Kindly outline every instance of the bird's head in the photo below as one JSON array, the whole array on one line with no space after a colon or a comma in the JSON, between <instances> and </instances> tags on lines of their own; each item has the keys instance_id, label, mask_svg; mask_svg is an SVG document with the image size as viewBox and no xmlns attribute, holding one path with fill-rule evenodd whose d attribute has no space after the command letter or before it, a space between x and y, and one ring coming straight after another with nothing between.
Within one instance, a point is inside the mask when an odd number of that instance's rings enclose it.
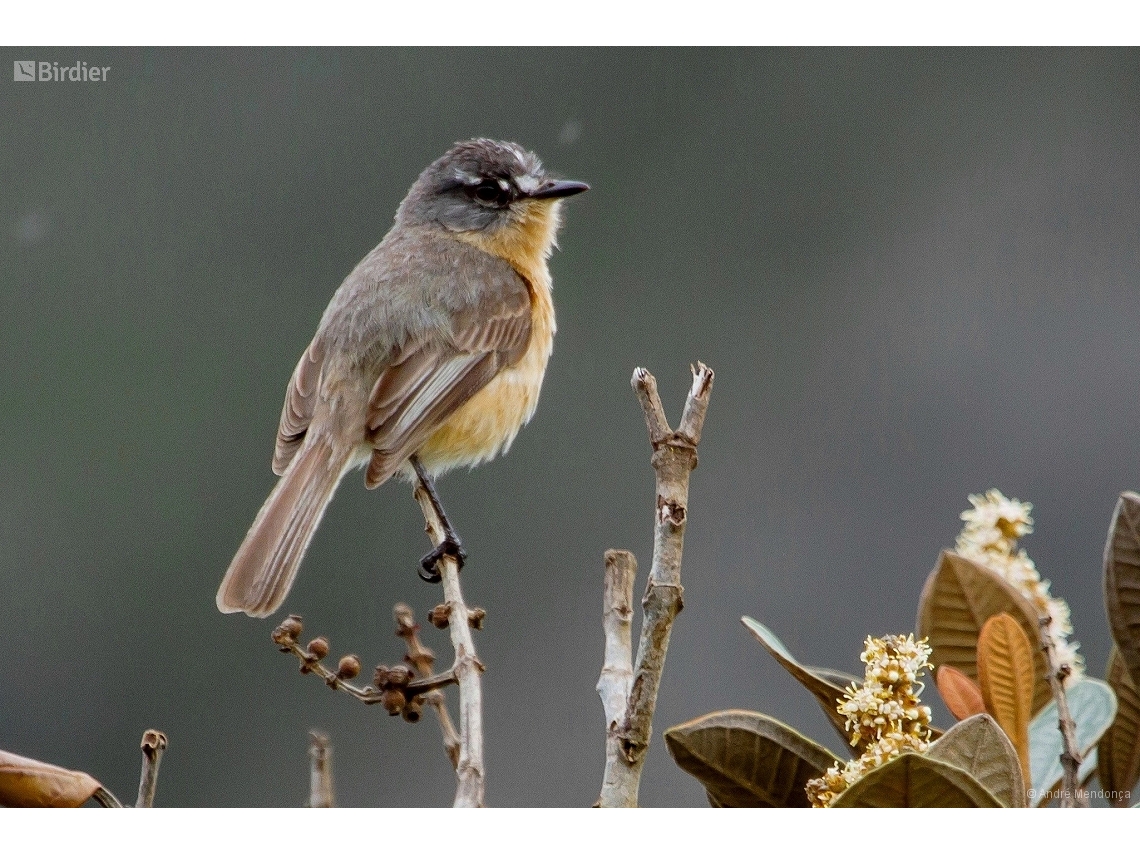
<instances>
[{"instance_id":1,"label":"bird's head","mask_svg":"<svg viewBox=\"0 0 1140 855\"><path fill-rule=\"evenodd\" d=\"M511 257L521 253L547 255L552 247L559 221L558 212L560 200L590 189L583 182L556 179L547 174L537 156L514 143L479 138L457 143L445 154L426 168L413 185L397 214L397 222L410 225L441 226L456 235L499 255Z\"/></svg>"}]
</instances>

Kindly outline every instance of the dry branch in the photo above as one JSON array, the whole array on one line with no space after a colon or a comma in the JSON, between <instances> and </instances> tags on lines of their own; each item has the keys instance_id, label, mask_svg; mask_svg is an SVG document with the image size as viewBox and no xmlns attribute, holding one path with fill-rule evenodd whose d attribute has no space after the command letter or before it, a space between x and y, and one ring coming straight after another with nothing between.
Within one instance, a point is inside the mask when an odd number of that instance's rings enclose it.
<instances>
[{"instance_id":1,"label":"dry branch","mask_svg":"<svg viewBox=\"0 0 1140 855\"><path fill-rule=\"evenodd\" d=\"M135 808L152 808L156 791L159 768L162 756L168 744L167 736L160 731L149 729L143 735L140 746L143 756L139 788Z\"/></svg>"},{"instance_id":2,"label":"dry branch","mask_svg":"<svg viewBox=\"0 0 1140 855\"><path fill-rule=\"evenodd\" d=\"M459 563L453 555L443 554L435 564L444 588L445 602L431 610L430 621L439 628L449 628L456 655L452 667L441 673L433 673L434 655L419 641L418 628L410 609L402 603L395 606L396 634L405 640L407 665L376 666L371 686L359 686L352 682L361 672L360 659L352 653L341 658L335 671L321 663L330 653L329 640L318 636L302 646L299 639L304 627L300 617L292 614L270 635L281 651L293 654L300 662L301 674L315 673L332 689L342 691L367 705L381 704L390 715L400 715L409 722L419 721L425 702L434 708L441 727L445 749L458 777L455 807L482 807L484 798L484 777L481 680L482 664L477 658L471 629L481 629L486 611L466 606L459 582ZM423 482L418 480L413 494L423 510L427 534L437 547L445 540L445 528L439 512ZM460 713L458 734L449 715L441 689L454 683L460 686ZM318 750L313 742L313 800L324 801L324 797L316 793Z\"/></svg>"},{"instance_id":3,"label":"dry branch","mask_svg":"<svg viewBox=\"0 0 1140 855\"><path fill-rule=\"evenodd\" d=\"M656 493L653 560L642 605L644 613L636 661L622 713L615 712L624 656L628 662L628 621L623 628L620 613L623 606L632 612L631 593L624 594L625 575L630 573L629 586L636 566L629 553L607 553L606 618L607 656L598 688L607 714L607 756L599 807L636 807L640 778L652 732L651 725L673 621L682 608L681 566L690 474L697 464L697 454L714 376L712 370L698 362L678 430L670 429L652 374L642 368L635 369L631 382L645 415L656 479Z\"/></svg>"},{"instance_id":4,"label":"dry branch","mask_svg":"<svg viewBox=\"0 0 1140 855\"><path fill-rule=\"evenodd\" d=\"M633 676L631 628L633 605L633 586L637 570L637 562L633 553L623 550L608 550L605 555L603 626L605 638L605 659L597 687L606 716L606 763L602 791L618 789L621 782L610 776L620 776L621 730L624 723Z\"/></svg>"},{"instance_id":5,"label":"dry branch","mask_svg":"<svg viewBox=\"0 0 1140 855\"><path fill-rule=\"evenodd\" d=\"M335 671L328 668L321 662L329 654L329 642L323 637L313 638L303 648L297 638L304 627L299 616L291 614L284 622L273 630L271 637L281 652L290 653L302 662L299 669L302 674L315 674L323 680L329 688L343 691L366 705L381 704L392 715L403 714L405 720L418 721L418 713L411 715L422 703L423 695L458 681L452 669L425 679L413 679L411 670L401 664L392 668L381 665L376 667L372 686L359 686L350 681L360 673L360 659L351 653L341 658Z\"/></svg>"},{"instance_id":6,"label":"dry branch","mask_svg":"<svg viewBox=\"0 0 1140 855\"><path fill-rule=\"evenodd\" d=\"M1088 799L1080 787L1079 774L1081 755L1076 736L1076 727L1069 708L1064 686L1065 680L1071 675L1068 665L1060 665L1052 635L1049 631L1052 617L1046 616L1039 619L1040 636L1048 667L1048 679L1058 710L1058 727L1062 736L1063 750L1059 758L1063 769L1061 801L1061 808L1088 807Z\"/></svg>"},{"instance_id":7,"label":"dry branch","mask_svg":"<svg viewBox=\"0 0 1140 855\"><path fill-rule=\"evenodd\" d=\"M396 635L405 640L407 651L405 661L414 668L421 678L430 678L434 676L433 666L435 661L434 653L422 643L419 637L419 626L410 607L403 603L398 603L394 608L394 616L397 626ZM445 750L453 768L458 768L460 753L460 739L449 714L444 693L440 690L432 690L424 695L424 701L434 709L440 727Z\"/></svg>"},{"instance_id":8,"label":"dry branch","mask_svg":"<svg viewBox=\"0 0 1140 855\"><path fill-rule=\"evenodd\" d=\"M308 752L310 761L310 789L309 808L333 808L334 802L331 762L331 745L328 736L316 731L310 731L310 744Z\"/></svg>"},{"instance_id":9,"label":"dry branch","mask_svg":"<svg viewBox=\"0 0 1140 855\"><path fill-rule=\"evenodd\" d=\"M445 553L437 562L436 566L442 578L445 600L446 619L455 653L455 660L450 672L459 686L459 753L456 767L457 787L453 807L482 807L484 803L485 775L483 751L483 727L481 677L484 667L477 657L472 634L472 626L480 624L483 617L482 610L469 608L465 602L459 581L459 564L454 556ZM417 480L414 495L425 517L425 529L434 546L439 546L444 541L446 529L423 484Z\"/></svg>"}]
</instances>

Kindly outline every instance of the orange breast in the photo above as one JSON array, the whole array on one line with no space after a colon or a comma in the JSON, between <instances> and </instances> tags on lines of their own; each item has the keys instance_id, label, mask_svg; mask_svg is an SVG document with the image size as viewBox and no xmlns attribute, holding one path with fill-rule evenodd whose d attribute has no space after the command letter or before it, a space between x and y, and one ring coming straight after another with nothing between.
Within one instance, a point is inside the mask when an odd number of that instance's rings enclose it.
<instances>
[{"instance_id":1,"label":"orange breast","mask_svg":"<svg viewBox=\"0 0 1140 855\"><path fill-rule=\"evenodd\" d=\"M465 233L456 236L508 261L531 285L532 322L530 343L522 358L513 366L500 372L493 380L458 409L435 431L419 451L420 459L429 471L436 473L459 466L481 463L507 451L521 427L530 420L535 411L556 328L550 277L546 262L552 248L558 224L558 201L528 203L514 227L495 237Z\"/></svg>"}]
</instances>

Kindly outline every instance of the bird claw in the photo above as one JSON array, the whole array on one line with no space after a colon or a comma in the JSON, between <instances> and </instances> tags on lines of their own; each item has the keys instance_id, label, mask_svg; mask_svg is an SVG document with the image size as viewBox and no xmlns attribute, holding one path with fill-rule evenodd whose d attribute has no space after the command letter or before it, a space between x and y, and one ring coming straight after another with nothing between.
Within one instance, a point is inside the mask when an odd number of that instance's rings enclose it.
<instances>
[{"instance_id":1,"label":"bird claw","mask_svg":"<svg viewBox=\"0 0 1140 855\"><path fill-rule=\"evenodd\" d=\"M418 572L419 577L426 582L436 585L442 581L442 577L436 567L437 563L446 556L452 557L456 562L458 571L463 569L467 554L462 545L457 539L448 537L422 558Z\"/></svg>"}]
</instances>

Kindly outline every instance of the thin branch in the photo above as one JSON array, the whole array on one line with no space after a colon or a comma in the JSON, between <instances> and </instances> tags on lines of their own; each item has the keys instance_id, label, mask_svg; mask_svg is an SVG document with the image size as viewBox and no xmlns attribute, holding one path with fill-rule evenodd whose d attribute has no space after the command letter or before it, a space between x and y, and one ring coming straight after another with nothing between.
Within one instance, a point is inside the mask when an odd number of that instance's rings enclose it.
<instances>
[{"instance_id":1,"label":"thin branch","mask_svg":"<svg viewBox=\"0 0 1140 855\"><path fill-rule=\"evenodd\" d=\"M135 808L153 808L159 768L163 753L167 747L168 743L167 737L160 730L148 729L143 735L140 746L143 757L139 788Z\"/></svg>"},{"instance_id":2,"label":"thin branch","mask_svg":"<svg viewBox=\"0 0 1140 855\"><path fill-rule=\"evenodd\" d=\"M643 409L651 444L655 447L670 436L672 432L668 424L658 392L655 378L645 368L635 368L631 382L640 403Z\"/></svg>"},{"instance_id":3,"label":"thin branch","mask_svg":"<svg viewBox=\"0 0 1140 855\"><path fill-rule=\"evenodd\" d=\"M620 774L621 737L618 731L624 720L633 678L631 629L633 605L633 586L637 571L637 562L633 553L623 550L608 550L605 554L605 571L603 609L603 627L605 639L605 654L603 667L596 688L603 704L607 727L605 772L603 779L603 789L618 786L614 776Z\"/></svg>"},{"instance_id":4,"label":"thin branch","mask_svg":"<svg viewBox=\"0 0 1140 855\"><path fill-rule=\"evenodd\" d=\"M653 560L642 605L644 614L634 674L623 719L607 731L619 744L614 764L607 763L599 805L605 807L636 807L640 777L652 734L652 720L673 623L682 606L681 566L690 474L697 464L697 452L714 377L712 370L698 362L678 430L673 432L668 425L653 376L644 368L635 369L631 382L642 407L653 452L652 463L656 477L656 505Z\"/></svg>"},{"instance_id":5,"label":"thin branch","mask_svg":"<svg viewBox=\"0 0 1140 855\"><path fill-rule=\"evenodd\" d=\"M327 735L311 730L308 753L310 761L310 789L309 808L332 808L334 804L331 759L331 744Z\"/></svg>"},{"instance_id":6,"label":"thin branch","mask_svg":"<svg viewBox=\"0 0 1140 855\"><path fill-rule=\"evenodd\" d=\"M421 678L430 678L434 676L433 668L435 660L434 653L421 642L419 635L419 626L410 607L403 603L398 603L394 608L394 618L397 624L396 634L405 640L408 651L404 660L414 668ZM435 712L440 728L445 750L453 768L457 768L460 755L460 739L449 714L444 693L439 690L432 690L424 695L424 701L432 707Z\"/></svg>"},{"instance_id":7,"label":"thin branch","mask_svg":"<svg viewBox=\"0 0 1140 855\"><path fill-rule=\"evenodd\" d=\"M352 654L340 658L336 672L330 669L320 661L328 655L329 643L324 637L314 638L303 648L297 640L302 627L299 616L290 615L288 619L272 631L272 639L282 652L290 653L300 660L300 672L317 674L331 689L343 691L366 705L382 704L391 715L402 714L409 722L418 720L418 706L422 705L423 695L459 682L454 668L425 679L413 679L411 670L402 665L391 668L377 666L372 686L359 686L350 681L360 673L360 660Z\"/></svg>"},{"instance_id":8,"label":"thin branch","mask_svg":"<svg viewBox=\"0 0 1140 855\"><path fill-rule=\"evenodd\" d=\"M1048 678L1058 710L1058 727L1062 736L1063 748L1060 758L1063 771L1061 801L1061 808L1088 807L1088 799L1080 785L1079 776L1081 753L1076 737L1076 727L1068 705L1064 684L1071 672L1067 665L1060 665L1054 641L1050 631L1052 619L1049 615L1039 619L1040 636L1048 667Z\"/></svg>"},{"instance_id":9,"label":"thin branch","mask_svg":"<svg viewBox=\"0 0 1140 855\"><path fill-rule=\"evenodd\" d=\"M453 555L445 554L435 564L442 578L450 637L456 653L452 670L458 682L460 698L459 721L459 757L456 766L457 787L453 807L480 807L484 806L485 772L483 750L483 723L481 681L480 676L484 667L477 657L472 634L472 625L481 622L480 610L469 609L464 600L459 580L459 565ZM444 526L427 490L418 480L413 493L425 517L425 530L434 545L439 546L445 538Z\"/></svg>"},{"instance_id":10,"label":"thin branch","mask_svg":"<svg viewBox=\"0 0 1140 855\"><path fill-rule=\"evenodd\" d=\"M699 444L707 412L714 375L711 369L698 362L697 368L691 368L693 380L677 432L678 436L695 447Z\"/></svg>"}]
</instances>

